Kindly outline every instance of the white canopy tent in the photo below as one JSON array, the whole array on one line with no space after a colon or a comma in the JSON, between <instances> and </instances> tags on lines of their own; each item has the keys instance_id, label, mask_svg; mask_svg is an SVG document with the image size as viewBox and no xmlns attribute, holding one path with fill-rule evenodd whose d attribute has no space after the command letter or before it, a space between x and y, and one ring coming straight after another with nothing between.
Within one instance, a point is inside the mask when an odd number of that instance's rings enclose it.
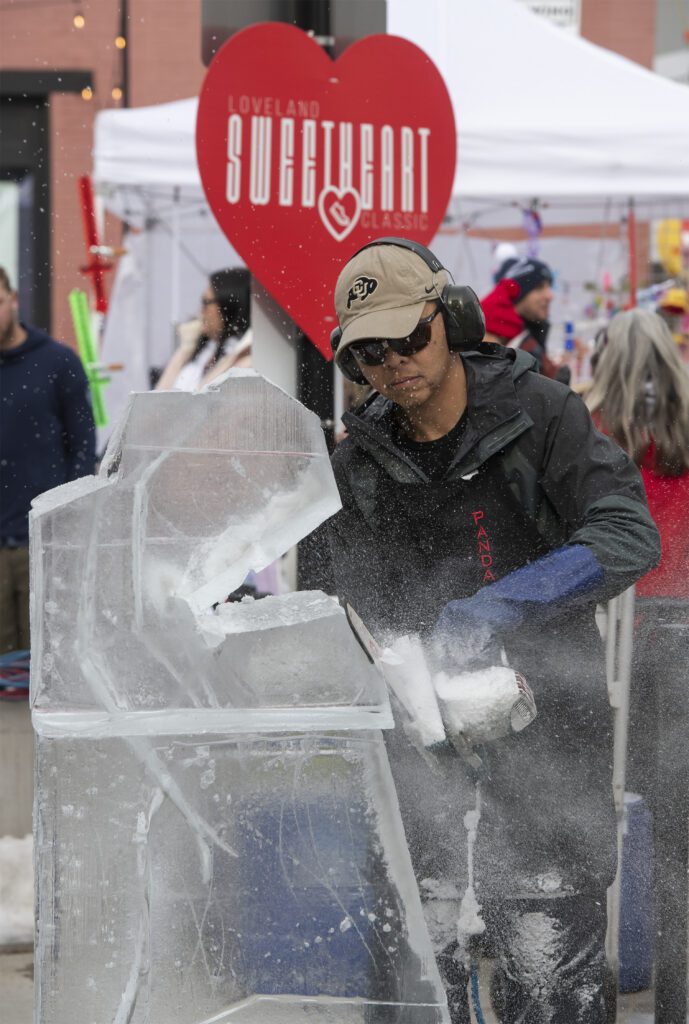
<instances>
[{"instance_id":1,"label":"white canopy tent","mask_svg":"<svg viewBox=\"0 0 689 1024\"><path fill-rule=\"evenodd\" d=\"M545 227L586 223L619 224L633 198L639 218L689 216L689 90L616 55L556 28L513 0L394 0L388 0L388 31L409 38L427 52L444 77L454 104L458 133L458 160L448 220L432 245L451 270L482 293L489 287L493 244L490 238L469 239L466 228L521 228L525 211L535 199ZM94 166L96 188L107 208L137 227L146 227L145 239L130 237L130 255L120 274L130 280L129 338L136 322L151 365L163 363L173 344L172 323L193 313L208 272L240 261L210 215L201 187L195 155L196 98L152 107L101 112L96 119ZM553 319L569 319L577 287L606 270L614 278L623 275L627 258L623 231L611 240L602 229L598 238L563 243L551 237L540 240L539 254L556 268L566 266ZM105 339L104 355L121 360L121 333L114 304ZM109 406L125 385L124 376L109 389ZM132 295L138 295L139 315L132 315ZM138 378L127 386L149 386Z\"/></svg>"},{"instance_id":2,"label":"white canopy tent","mask_svg":"<svg viewBox=\"0 0 689 1024\"><path fill-rule=\"evenodd\" d=\"M388 0L388 31L410 39L426 51L442 73L453 101L459 136L459 152L453 194L457 200L528 203L535 197L556 202L571 220L575 209L586 203L589 215L613 200L624 204L633 196L642 215L689 212L689 90L611 52L558 29L512 0L426 0L421 7L416 0ZM155 107L101 112L96 123L94 178L115 209L139 196L160 203L169 202L174 190L184 202L202 196L195 155L194 136L197 100L191 99Z\"/></svg>"}]
</instances>

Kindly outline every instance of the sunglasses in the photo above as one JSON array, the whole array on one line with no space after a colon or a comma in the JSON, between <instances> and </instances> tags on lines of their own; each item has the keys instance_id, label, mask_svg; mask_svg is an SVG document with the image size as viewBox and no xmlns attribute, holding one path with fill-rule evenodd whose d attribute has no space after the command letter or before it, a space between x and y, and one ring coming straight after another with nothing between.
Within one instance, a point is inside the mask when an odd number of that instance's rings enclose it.
<instances>
[{"instance_id":1,"label":"sunglasses","mask_svg":"<svg viewBox=\"0 0 689 1024\"><path fill-rule=\"evenodd\" d=\"M434 319L441 311L442 306L438 306L428 317L419 320L413 331L407 336L401 338L387 339L373 339L358 341L350 346L355 359L362 365L371 366L378 366L384 363L388 347L398 355L409 356L420 351L430 343L432 332L432 323Z\"/></svg>"}]
</instances>

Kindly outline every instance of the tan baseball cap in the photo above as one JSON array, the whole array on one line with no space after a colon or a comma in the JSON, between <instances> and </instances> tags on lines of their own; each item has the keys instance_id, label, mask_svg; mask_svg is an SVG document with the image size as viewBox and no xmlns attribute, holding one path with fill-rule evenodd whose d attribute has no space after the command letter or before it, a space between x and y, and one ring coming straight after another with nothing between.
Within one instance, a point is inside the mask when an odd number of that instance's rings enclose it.
<instances>
[{"instance_id":1,"label":"tan baseball cap","mask_svg":"<svg viewBox=\"0 0 689 1024\"><path fill-rule=\"evenodd\" d=\"M369 247L356 254L345 266L338 279L335 291L335 306L342 334L335 358L338 363L344 351L356 341L373 338L399 338L407 336L415 327L427 302L440 299L443 290L450 280L449 273L438 264L438 270L433 270L417 253L394 244L382 244Z\"/></svg>"}]
</instances>

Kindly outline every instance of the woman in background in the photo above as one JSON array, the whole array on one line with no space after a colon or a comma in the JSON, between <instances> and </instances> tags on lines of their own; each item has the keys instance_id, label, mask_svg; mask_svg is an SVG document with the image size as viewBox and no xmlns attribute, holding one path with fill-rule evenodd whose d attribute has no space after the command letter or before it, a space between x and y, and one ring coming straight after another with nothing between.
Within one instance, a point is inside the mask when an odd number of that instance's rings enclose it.
<instances>
[{"instance_id":1,"label":"woman in background","mask_svg":"<svg viewBox=\"0 0 689 1024\"><path fill-rule=\"evenodd\" d=\"M643 795L653 814L653 889L655 905L655 994L656 1020L686 1020L687 907L689 895L687 886L689 799L689 374L666 322L654 312L634 310L616 315L598 340L593 383L585 399L599 428L617 441L640 466L651 514L660 530L662 555L659 565L636 584L637 595L628 741L627 789Z\"/></svg>"},{"instance_id":2,"label":"woman in background","mask_svg":"<svg viewBox=\"0 0 689 1024\"><path fill-rule=\"evenodd\" d=\"M668 327L657 314L638 309L616 314L597 343L597 357L592 384L585 400L599 429L616 440L634 460L641 470L651 513L661 533L662 554L661 563L637 584L636 595L689 600L689 377Z\"/></svg>"},{"instance_id":3,"label":"woman in background","mask_svg":"<svg viewBox=\"0 0 689 1024\"><path fill-rule=\"evenodd\" d=\"M250 272L244 268L229 268L213 272L202 298L201 320L184 326L187 330L180 330L180 343L156 385L156 391L173 389L191 391L203 386L229 369L251 366L250 297Z\"/></svg>"}]
</instances>

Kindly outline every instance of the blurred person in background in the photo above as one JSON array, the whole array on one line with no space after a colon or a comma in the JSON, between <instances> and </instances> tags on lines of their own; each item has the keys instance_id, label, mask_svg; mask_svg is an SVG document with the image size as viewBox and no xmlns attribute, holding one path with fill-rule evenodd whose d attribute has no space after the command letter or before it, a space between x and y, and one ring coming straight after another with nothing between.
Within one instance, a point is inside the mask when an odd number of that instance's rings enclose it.
<instances>
[{"instance_id":1,"label":"blurred person in background","mask_svg":"<svg viewBox=\"0 0 689 1024\"><path fill-rule=\"evenodd\" d=\"M657 1020L686 1020L687 890L689 795L689 415L689 376L667 322L654 312L636 309L617 314L597 338L594 378L585 400L599 429L617 441L640 467L652 516L661 534L661 563L638 581L628 741L627 790L642 794L653 813L656 957L655 990Z\"/></svg>"},{"instance_id":2,"label":"blurred person in background","mask_svg":"<svg viewBox=\"0 0 689 1024\"><path fill-rule=\"evenodd\" d=\"M640 468L648 497L649 509L661 533L662 555L660 565L645 576L636 586L639 596L662 597L689 601L689 378L667 324L653 312L636 309L617 314L597 339L593 381L586 397L586 402L599 429L618 442Z\"/></svg>"},{"instance_id":3,"label":"blurred person in background","mask_svg":"<svg viewBox=\"0 0 689 1024\"><path fill-rule=\"evenodd\" d=\"M201 320L192 320L179 328L180 344L157 383L155 390L174 390L192 391L201 388L231 368L251 368L250 290L251 276L246 268L236 267L212 272L201 300ZM259 597L283 592L285 588L278 560L258 572L250 572L242 586L228 596L227 601L238 601L245 597Z\"/></svg>"},{"instance_id":4,"label":"blurred person in background","mask_svg":"<svg viewBox=\"0 0 689 1024\"><path fill-rule=\"evenodd\" d=\"M86 374L79 358L71 348L18 319L18 297L4 268L0 267L0 654L29 648L29 539L28 514L32 500L46 490L95 472L95 429Z\"/></svg>"},{"instance_id":5,"label":"blurred person in background","mask_svg":"<svg viewBox=\"0 0 689 1024\"><path fill-rule=\"evenodd\" d=\"M498 269L495 275L497 282L493 290L481 300L486 322L486 341L499 343L509 348L521 348L536 358L540 371L547 377L556 378L559 367L546 355L546 343L550 325L548 317L553 297L553 273L545 262L532 258L517 259L509 256Z\"/></svg>"},{"instance_id":6,"label":"blurred person in background","mask_svg":"<svg viewBox=\"0 0 689 1024\"><path fill-rule=\"evenodd\" d=\"M550 329L550 307L553 300L553 271L543 260L526 257L521 260L515 256L507 256L493 274L493 280L497 285L481 301L485 322L485 340L495 342L510 348L521 348L534 357L542 374L568 385L570 376L569 368L557 364L547 355L546 346Z\"/></svg>"},{"instance_id":7,"label":"blurred person in background","mask_svg":"<svg viewBox=\"0 0 689 1024\"><path fill-rule=\"evenodd\" d=\"M181 325L179 330L180 344L156 384L155 390L176 390L192 391L202 387L231 368L251 366L250 294L250 272L244 268L236 267L216 271L210 275L209 282L201 300L201 319Z\"/></svg>"}]
</instances>

